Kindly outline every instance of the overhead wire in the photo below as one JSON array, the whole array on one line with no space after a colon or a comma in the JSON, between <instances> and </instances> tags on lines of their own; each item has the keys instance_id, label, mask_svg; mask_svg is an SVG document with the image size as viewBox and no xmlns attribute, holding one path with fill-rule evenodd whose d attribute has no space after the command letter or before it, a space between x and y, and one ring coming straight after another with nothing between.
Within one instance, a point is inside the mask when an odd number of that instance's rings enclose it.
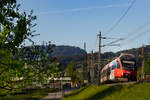
<instances>
[{"instance_id":1,"label":"overhead wire","mask_svg":"<svg viewBox=\"0 0 150 100\"><path fill-rule=\"evenodd\" d=\"M119 39L118 39L109 43L108 43L103 46L111 45L115 45L113 43L119 42L119 41L124 39L121 38Z\"/></svg>"},{"instance_id":2,"label":"overhead wire","mask_svg":"<svg viewBox=\"0 0 150 100\"><path fill-rule=\"evenodd\" d=\"M117 27L118 24L119 26L119 24L127 14L130 10L136 1L137 0L133 0L127 9L119 19L105 34L104 35L110 34L109 33Z\"/></svg>"},{"instance_id":3,"label":"overhead wire","mask_svg":"<svg viewBox=\"0 0 150 100\"><path fill-rule=\"evenodd\" d=\"M119 19L106 33L103 35L106 35L110 33L112 31L118 26L116 25L120 25L119 24L128 13L136 1L137 0L133 0L127 9ZM108 45L112 45L111 44L119 41L123 39L118 39L120 40L111 41L113 42L108 43ZM97 44L97 39L96 42ZM96 45L95 44L95 46L96 46Z\"/></svg>"},{"instance_id":4,"label":"overhead wire","mask_svg":"<svg viewBox=\"0 0 150 100\"><path fill-rule=\"evenodd\" d=\"M148 29L146 30L145 31L138 34L134 37L130 39L130 41L134 41L141 37L141 36L146 35L144 34L150 32L150 29Z\"/></svg>"},{"instance_id":5,"label":"overhead wire","mask_svg":"<svg viewBox=\"0 0 150 100\"><path fill-rule=\"evenodd\" d=\"M137 28L137 29L130 33L129 32L125 38L126 39L128 39L132 37L134 35L138 33L148 25L150 25L150 20L148 21L147 21L143 24ZM129 36L130 34L130 37Z\"/></svg>"},{"instance_id":6,"label":"overhead wire","mask_svg":"<svg viewBox=\"0 0 150 100\"><path fill-rule=\"evenodd\" d=\"M134 31L127 34L125 38L124 36L124 41L127 40L129 41L126 42L122 44L128 44L126 43L130 42L130 40L135 40L136 39L141 35L149 31L149 29L144 31L145 32L140 33L140 31L144 29L146 26L150 25L150 20L148 21L147 21L143 24L141 25L135 30ZM140 34L140 35L139 36L139 34Z\"/></svg>"}]
</instances>

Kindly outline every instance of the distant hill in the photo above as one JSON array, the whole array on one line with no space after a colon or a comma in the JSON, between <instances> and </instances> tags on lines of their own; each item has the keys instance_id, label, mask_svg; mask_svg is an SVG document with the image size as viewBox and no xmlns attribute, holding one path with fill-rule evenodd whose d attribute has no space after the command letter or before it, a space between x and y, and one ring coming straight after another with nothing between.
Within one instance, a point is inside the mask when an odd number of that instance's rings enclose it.
<instances>
[{"instance_id":1,"label":"distant hill","mask_svg":"<svg viewBox=\"0 0 150 100\"><path fill-rule=\"evenodd\" d=\"M56 57L58 62L62 65L65 66L71 61L76 61L74 62L82 61L86 58L84 58L86 54L86 52L84 50L78 47L72 46L55 46L54 45L52 54L47 54L50 56ZM22 55L23 58L27 58L31 60L32 59L37 58L31 55L33 54L29 51L33 51L32 49L34 48L31 46L27 46L21 49L23 53L23 57ZM46 52L49 48L47 46L37 45L36 46L40 51L41 52ZM37 56L38 57L41 55Z\"/></svg>"},{"instance_id":2,"label":"distant hill","mask_svg":"<svg viewBox=\"0 0 150 100\"><path fill-rule=\"evenodd\" d=\"M61 65L66 66L67 66L68 63L72 61L77 62L83 61L85 58L86 53L87 55L86 51L85 51L82 49L78 47L70 46L56 46L56 48L55 46L53 50L54 52L53 51L52 55L57 58L57 60Z\"/></svg>"},{"instance_id":3,"label":"distant hill","mask_svg":"<svg viewBox=\"0 0 150 100\"><path fill-rule=\"evenodd\" d=\"M53 51L55 51L51 54L54 56L57 57L63 57L61 56L65 57L69 57L73 56L86 54L86 52L82 49L78 47L70 46L56 46L57 47L54 47Z\"/></svg>"}]
</instances>

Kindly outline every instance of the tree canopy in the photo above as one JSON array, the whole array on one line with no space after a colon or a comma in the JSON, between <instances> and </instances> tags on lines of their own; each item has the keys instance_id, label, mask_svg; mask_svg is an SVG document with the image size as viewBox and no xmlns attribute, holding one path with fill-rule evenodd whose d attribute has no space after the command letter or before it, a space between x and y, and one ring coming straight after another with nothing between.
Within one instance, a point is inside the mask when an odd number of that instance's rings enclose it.
<instances>
[{"instance_id":1,"label":"tree canopy","mask_svg":"<svg viewBox=\"0 0 150 100\"><path fill-rule=\"evenodd\" d=\"M20 46L24 40L29 38L31 37L33 32L32 29L36 24L33 24L32 21L36 19L36 16L33 16L33 11L32 9L30 14L28 14L25 12L20 12L19 9L20 5L19 3L18 5L16 0L1 0L0 3L0 39L1 39L0 43L0 47L8 48L9 49L13 51L15 50L15 48Z\"/></svg>"},{"instance_id":2,"label":"tree canopy","mask_svg":"<svg viewBox=\"0 0 150 100\"><path fill-rule=\"evenodd\" d=\"M28 14L24 12L19 11L20 4L17 4L17 0L0 0L0 89L7 90L6 92L8 92L22 88L26 88L26 87L34 85L39 84L43 85L49 82L48 78L58 76L59 72L59 70L57 67L57 62L55 62L55 60L51 55L53 46L51 43L43 44L43 48L44 46L45 45L49 48L44 48L42 49L37 46L33 45L26 49L23 44L27 38L32 44L33 42L31 38L34 36L33 31L34 33L33 27L37 25L36 24L32 22L36 19L36 16L33 16L33 10ZM24 54L29 54L27 55Z\"/></svg>"}]
</instances>

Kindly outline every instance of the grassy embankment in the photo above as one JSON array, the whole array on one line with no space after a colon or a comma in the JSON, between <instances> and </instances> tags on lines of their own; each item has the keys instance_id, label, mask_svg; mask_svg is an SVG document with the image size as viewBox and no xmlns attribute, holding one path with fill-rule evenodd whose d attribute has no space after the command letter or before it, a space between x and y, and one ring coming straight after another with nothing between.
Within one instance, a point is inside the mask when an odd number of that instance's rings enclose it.
<instances>
[{"instance_id":1,"label":"grassy embankment","mask_svg":"<svg viewBox=\"0 0 150 100\"><path fill-rule=\"evenodd\" d=\"M106 86L107 85L99 86L89 86L84 88L78 89L80 90L75 91L69 95L65 97L65 99L63 100L150 100L150 83L140 83L142 84L138 84L122 85Z\"/></svg>"},{"instance_id":2,"label":"grassy embankment","mask_svg":"<svg viewBox=\"0 0 150 100\"><path fill-rule=\"evenodd\" d=\"M1 100L39 100L45 96L48 95L49 92L54 92L58 90L55 89L31 89L27 90L23 90L22 92L15 93L8 95L2 96L1 94L0 99Z\"/></svg>"}]
</instances>

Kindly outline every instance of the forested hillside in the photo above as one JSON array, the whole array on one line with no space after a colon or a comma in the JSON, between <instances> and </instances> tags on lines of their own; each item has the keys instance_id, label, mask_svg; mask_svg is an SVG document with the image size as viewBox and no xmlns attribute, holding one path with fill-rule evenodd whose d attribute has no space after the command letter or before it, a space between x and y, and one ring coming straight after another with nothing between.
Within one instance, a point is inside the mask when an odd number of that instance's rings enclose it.
<instances>
[{"instance_id":1,"label":"forested hillside","mask_svg":"<svg viewBox=\"0 0 150 100\"><path fill-rule=\"evenodd\" d=\"M82 55L87 53L82 49L78 47L70 46L58 46L54 47L53 51L54 49L53 55L56 57L66 56L64 57L69 56Z\"/></svg>"}]
</instances>

